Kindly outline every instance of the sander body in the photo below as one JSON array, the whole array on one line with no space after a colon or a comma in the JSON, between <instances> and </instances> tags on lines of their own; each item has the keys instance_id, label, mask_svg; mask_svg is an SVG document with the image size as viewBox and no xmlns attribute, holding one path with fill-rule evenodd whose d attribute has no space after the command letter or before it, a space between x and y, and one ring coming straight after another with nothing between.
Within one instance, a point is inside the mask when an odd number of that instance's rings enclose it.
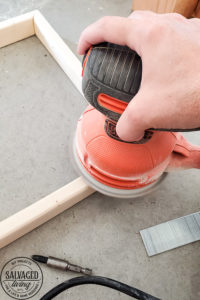
<instances>
[{"instance_id":1,"label":"sander body","mask_svg":"<svg viewBox=\"0 0 200 300\"><path fill-rule=\"evenodd\" d=\"M127 142L123 141L117 136L116 129L116 123L128 104L134 97L137 93L140 87L142 75L142 61L136 52L127 47L108 43L103 43L94 46L89 49L83 58L82 85L84 95L89 104L87 108L83 113L78 122L75 140L75 159L80 170L86 180L97 190L104 194L116 197L124 198L141 196L151 191L157 187L163 179L168 171L179 169L200 168L200 147L192 145L178 132L184 130L175 129L171 130L163 129L147 129L144 136L140 141L134 142Z\"/></svg>"}]
</instances>

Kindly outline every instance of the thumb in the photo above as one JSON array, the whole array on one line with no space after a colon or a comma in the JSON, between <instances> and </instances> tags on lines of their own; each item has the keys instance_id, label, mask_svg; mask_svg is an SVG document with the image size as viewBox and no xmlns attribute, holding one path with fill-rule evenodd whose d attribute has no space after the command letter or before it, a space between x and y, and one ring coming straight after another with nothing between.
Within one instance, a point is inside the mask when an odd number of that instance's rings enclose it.
<instances>
[{"instance_id":1,"label":"thumb","mask_svg":"<svg viewBox=\"0 0 200 300\"><path fill-rule=\"evenodd\" d=\"M138 141L142 139L144 135L144 131L149 128L146 118L148 115L147 109L145 109L145 105L144 101L138 93L134 98L129 104L121 116L118 122L117 123L116 130L118 135L122 140L129 141Z\"/></svg>"}]
</instances>

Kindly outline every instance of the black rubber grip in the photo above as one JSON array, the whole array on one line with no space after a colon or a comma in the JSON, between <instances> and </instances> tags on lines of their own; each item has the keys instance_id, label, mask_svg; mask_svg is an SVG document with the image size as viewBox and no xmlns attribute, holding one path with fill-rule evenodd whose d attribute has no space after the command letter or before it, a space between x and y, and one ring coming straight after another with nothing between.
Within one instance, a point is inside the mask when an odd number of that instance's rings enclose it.
<instances>
[{"instance_id":1,"label":"black rubber grip","mask_svg":"<svg viewBox=\"0 0 200 300\"><path fill-rule=\"evenodd\" d=\"M140 87L142 75L142 61L140 57L137 53L128 47L105 42L91 47L89 55L86 53L83 59L83 65L86 59L87 59L84 67L82 85L82 89L85 97L89 103L111 120L117 121L122 113L118 113L99 104L98 97L101 94L107 95L114 98L122 101L128 104L137 93ZM186 129L182 129L172 128L168 129L160 128L155 129L151 128L148 130L165 131L193 131L200 130L200 128Z\"/></svg>"},{"instance_id":2,"label":"black rubber grip","mask_svg":"<svg viewBox=\"0 0 200 300\"><path fill-rule=\"evenodd\" d=\"M88 102L98 110L111 119L117 121L121 114L115 112L107 109L104 107L100 106L97 100L99 94L105 94L128 103L137 93L140 87L142 72L142 63L141 59L136 52L125 46L121 46L109 43L103 43L93 47L90 52L84 69L82 87L84 95Z\"/></svg>"}]
</instances>

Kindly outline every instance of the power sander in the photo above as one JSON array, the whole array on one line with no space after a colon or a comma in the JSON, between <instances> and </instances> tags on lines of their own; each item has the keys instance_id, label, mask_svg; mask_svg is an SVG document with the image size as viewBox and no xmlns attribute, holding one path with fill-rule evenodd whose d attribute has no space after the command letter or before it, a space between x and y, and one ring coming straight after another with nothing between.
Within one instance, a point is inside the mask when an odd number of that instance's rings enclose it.
<instances>
[{"instance_id":1,"label":"power sander","mask_svg":"<svg viewBox=\"0 0 200 300\"><path fill-rule=\"evenodd\" d=\"M136 52L127 47L109 43L102 43L93 46L88 50L83 59L82 80L82 88L84 96L90 105L86 109L81 116L78 122L75 140L75 160L82 174L91 186L102 193L113 197L130 198L141 196L150 192L158 186L169 171L179 169L200 168L200 146L191 145L178 131L188 131L181 129L147 129L144 136L140 141L134 142L126 142L121 140L116 133L116 123L128 104L136 94L140 87L142 75L142 61Z\"/></svg>"}]
</instances>

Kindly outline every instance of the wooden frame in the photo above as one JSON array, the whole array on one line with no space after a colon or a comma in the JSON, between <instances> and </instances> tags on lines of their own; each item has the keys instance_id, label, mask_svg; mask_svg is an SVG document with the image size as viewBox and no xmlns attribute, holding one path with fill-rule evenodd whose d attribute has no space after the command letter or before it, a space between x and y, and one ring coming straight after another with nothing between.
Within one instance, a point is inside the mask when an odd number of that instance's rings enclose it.
<instances>
[{"instance_id":1,"label":"wooden frame","mask_svg":"<svg viewBox=\"0 0 200 300\"><path fill-rule=\"evenodd\" d=\"M133 0L132 5L132 10L150 10L159 13L170 13L175 12L183 15L186 17L191 17L195 10L198 4L199 0Z\"/></svg>"},{"instance_id":2,"label":"wooden frame","mask_svg":"<svg viewBox=\"0 0 200 300\"><path fill-rule=\"evenodd\" d=\"M77 179L51 194L38 201L15 214L0 222L0 249L44 223L52 218L80 201L94 192L92 188L87 185L81 177L77 178ZM32 12L4 21L0 23L0 48L32 36L36 35L39 39L73 83L80 93L82 94L81 83L81 63L41 14L39 11L32 11ZM134 0L133 5L133 9L147 9L159 12L178 12L190 17L196 7L195 16L200 17L200 1L197 8L197 0Z\"/></svg>"},{"instance_id":3,"label":"wooden frame","mask_svg":"<svg viewBox=\"0 0 200 300\"><path fill-rule=\"evenodd\" d=\"M197 18L200 18L200 0L199 1L195 11L194 12L193 16Z\"/></svg>"},{"instance_id":4,"label":"wooden frame","mask_svg":"<svg viewBox=\"0 0 200 300\"><path fill-rule=\"evenodd\" d=\"M81 177L80 177L51 194L38 201L15 214L0 222L0 248L5 246L44 223L88 196L95 191L85 183ZM59 65L74 84L78 90L82 95L81 82L81 63L72 52L69 48L44 18L39 11L32 11L32 12L4 21L0 23L0 48L32 36L36 35L38 38L54 58Z\"/></svg>"}]
</instances>

